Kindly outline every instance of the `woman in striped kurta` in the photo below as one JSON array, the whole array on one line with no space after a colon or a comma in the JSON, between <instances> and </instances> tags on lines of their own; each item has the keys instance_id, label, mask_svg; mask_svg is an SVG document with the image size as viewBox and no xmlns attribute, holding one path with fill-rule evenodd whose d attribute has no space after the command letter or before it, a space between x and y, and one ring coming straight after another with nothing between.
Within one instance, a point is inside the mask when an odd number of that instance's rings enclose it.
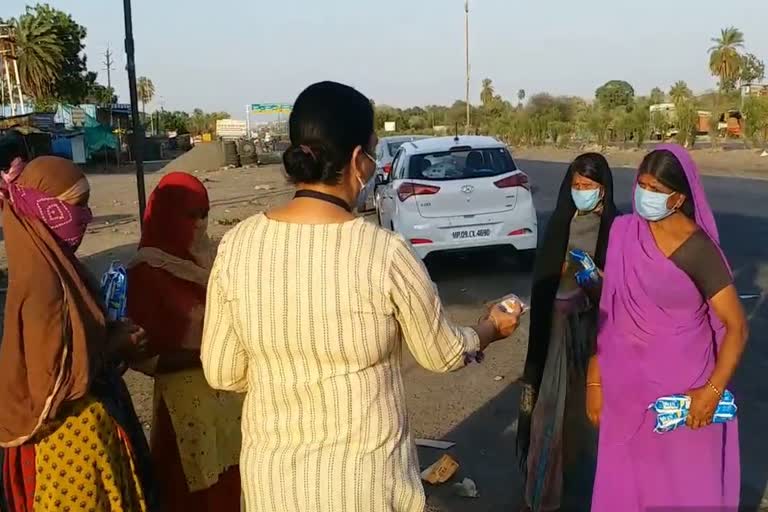
<instances>
[{"instance_id":1,"label":"woman in striped kurta","mask_svg":"<svg viewBox=\"0 0 768 512\"><path fill-rule=\"evenodd\" d=\"M293 201L282 207L248 219L234 229L222 240L210 279L202 352L203 368L212 387L247 393L243 416L243 446L240 465L247 512L423 511L425 501L414 444L410 435L401 370L403 340L421 365L439 373L458 369L493 341L512 334L518 319L495 308L475 328L454 326L448 319L425 268L402 238L352 215L351 206L376 168L369 155L375 145L372 108L366 97L349 87L327 82L309 87L297 100L290 121L292 147L284 155L285 168L299 190Z\"/></svg>"}]
</instances>

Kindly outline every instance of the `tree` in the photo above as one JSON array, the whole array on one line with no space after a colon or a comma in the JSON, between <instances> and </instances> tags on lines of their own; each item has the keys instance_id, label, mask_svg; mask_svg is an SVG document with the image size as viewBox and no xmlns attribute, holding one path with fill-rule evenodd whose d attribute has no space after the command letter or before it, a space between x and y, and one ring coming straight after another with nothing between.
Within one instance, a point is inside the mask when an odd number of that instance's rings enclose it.
<instances>
[{"instance_id":1,"label":"tree","mask_svg":"<svg viewBox=\"0 0 768 512\"><path fill-rule=\"evenodd\" d=\"M517 95L519 107L520 105L521 107L526 97L526 91L523 89L519 89Z\"/></svg>"},{"instance_id":2,"label":"tree","mask_svg":"<svg viewBox=\"0 0 768 512\"><path fill-rule=\"evenodd\" d=\"M691 99L686 99L676 104L675 110L676 126L678 131L676 137L678 144L682 145L687 148L692 148L695 142L698 130L698 122L699 118L698 111Z\"/></svg>"},{"instance_id":3,"label":"tree","mask_svg":"<svg viewBox=\"0 0 768 512\"><path fill-rule=\"evenodd\" d=\"M759 82L765 78L765 63L753 54L749 53L742 56L740 79L740 82L744 84Z\"/></svg>"},{"instance_id":4,"label":"tree","mask_svg":"<svg viewBox=\"0 0 768 512\"><path fill-rule=\"evenodd\" d=\"M628 82L619 80L611 80L596 90L595 96L599 104L606 109L611 110L617 107L630 107L633 103L635 92L633 88Z\"/></svg>"},{"instance_id":5,"label":"tree","mask_svg":"<svg viewBox=\"0 0 768 512\"><path fill-rule=\"evenodd\" d=\"M743 112L745 120L745 134L752 143L759 146L764 146L768 138L768 98L764 97L749 97L745 102Z\"/></svg>"},{"instance_id":6,"label":"tree","mask_svg":"<svg viewBox=\"0 0 768 512\"><path fill-rule=\"evenodd\" d=\"M202 109L196 108L193 112L189 119L187 124L189 131L192 135L200 135L204 133L213 133L215 130L217 120L230 118L229 114L222 112L205 113Z\"/></svg>"},{"instance_id":7,"label":"tree","mask_svg":"<svg viewBox=\"0 0 768 512\"><path fill-rule=\"evenodd\" d=\"M656 87L651 90L650 94L650 98L651 104L657 104L664 103L666 99L665 93L660 88Z\"/></svg>"},{"instance_id":8,"label":"tree","mask_svg":"<svg viewBox=\"0 0 768 512\"><path fill-rule=\"evenodd\" d=\"M10 24L14 27L17 49L19 71L23 88L26 93L37 100L51 94L52 87L62 71L64 60L64 49L51 20L37 16L28 8L26 13L17 20L11 20Z\"/></svg>"},{"instance_id":9,"label":"tree","mask_svg":"<svg viewBox=\"0 0 768 512\"><path fill-rule=\"evenodd\" d=\"M408 124L410 129L418 131L426 129L427 123L426 119L423 116L415 115L408 118Z\"/></svg>"},{"instance_id":10,"label":"tree","mask_svg":"<svg viewBox=\"0 0 768 512\"><path fill-rule=\"evenodd\" d=\"M486 78L482 80L482 85L480 97L482 104L487 107L494 100L495 90L491 79Z\"/></svg>"},{"instance_id":11,"label":"tree","mask_svg":"<svg viewBox=\"0 0 768 512\"><path fill-rule=\"evenodd\" d=\"M98 105L106 105L116 103L117 98L115 94L114 88L104 86L98 83L94 83L86 99L90 103L94 103Z\"/></svg>"},{"instance_id":12,"label":"tree","mask_svg":"<svg viewBox=\"0 0 768 512\"><path fill-rule=\"evenodd\" d=\"M61 68L51 83L47 100L48 102L56 101L71 104L78 104L84 101L96 80L96 74L87 70L87 61L84 52L85 47L84 42L87 35L87 30L73 19L71 15L56 9L47 4L37 4L33 7L27 7L25 12L20 19L26 16L39 19L51 26L56 35L57 41L61 48ZM35 98L39 100L44 98Z\"/></svg>"},{"instance_id":13,"label":"tree","mask_svg":"<svg viewBox=\"0 0 768 512\"><path fill-rule=\"evenodd\" d=\"M678 104L693 97L693 93L685 81L678 81L671 87L669 95L673 103Z\"/></svg>"},{"instance_id":14,"label":"tree","mask_svg":"<svg viewBox=\"0 0 768 512\"><path fill-rule=\"evenodd\" d=\"M159 115L159 123L163 128L164 130L171 131L175 131L179 134L184 134L189 133L188 125L190 117L188 113L179 111L161 111Z\"/></svg>"},{"instance_id":15,"label":"tree","mask_svg":"<svg viewBox=\"0 0 768 512\"><path fill-rule=\"evenodd\" d=\"M137 87L138 97L142 104L142 111L146 117L146 104L151 102L154 97L155 93L155 89L154 85L152 81L146 77L141 76L137 81Z\"/></svg>"},{"instance_id":16,"label":"tree","mask_svg":"<svg viewBox=\"0 0 768 512\"><path fill-rule=\"evenodd\" d=\"M727 92L733 90L742 70L742 58L739 50L744 47L744 36L742 32L734 27L729 27L721 30L720 36L710 40L715 44L709 50L710 57L709 66L712 75L718 77L720 81L719 86L722 91Z\"/></svg>"}]
</instances>

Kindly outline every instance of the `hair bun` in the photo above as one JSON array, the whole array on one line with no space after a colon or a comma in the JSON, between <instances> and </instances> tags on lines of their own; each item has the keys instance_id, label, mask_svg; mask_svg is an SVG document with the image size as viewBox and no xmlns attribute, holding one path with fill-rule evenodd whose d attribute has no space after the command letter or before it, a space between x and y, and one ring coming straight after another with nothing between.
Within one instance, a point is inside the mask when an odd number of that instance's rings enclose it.
<instances>
[{"instance_id":1,"label":"hair bun","mask_svg":"<svg viewBox=\"0 0 768 512\"><path fill-rule=\"evenodd\" d=\"M323 180L333 165L329 160L327 153L319 146L307 144L293 144L283 153L283 163L286 171L290 179L293 183L310 183Z\"/></svg>"}]
</instances>

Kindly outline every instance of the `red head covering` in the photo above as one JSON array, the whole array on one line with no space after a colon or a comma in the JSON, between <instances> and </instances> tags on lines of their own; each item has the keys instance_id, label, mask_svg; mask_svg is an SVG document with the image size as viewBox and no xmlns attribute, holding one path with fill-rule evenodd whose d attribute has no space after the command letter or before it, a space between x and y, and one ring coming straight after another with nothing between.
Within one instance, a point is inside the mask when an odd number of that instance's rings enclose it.
<instances>
[{"instance_id":1,"label":"red head covering","mask_svg":"<svg viewBox=\"0 0 768 512\"><path fill-rule=\"evenodd\" d=\"M154 247L174 256L189 260L194 260L189 250L193 241L196 223L201 217L207 217L210 206L208 194L204 184L190 174L179 172L173 172L163 177L150 197L145 214L143 231L139 247Z\"/></svg>"},{"instance_id":2,"label":"red head covering","mask_svg":"<svg viewBox=\"0 0 768 512\"><path fill-rule=\"evenodd\" d=\"M190 344L199 343L202 329L202 317L205 303L207 271L197 265L191 253L197 222L208 214L209 206L208 194L203 184L195 177L185 173L175 172L165 176L150 196L144 220L144 229L140 243L139 254L128 270L128 316L147 331L151 350L156 353L191 348ZM151 256L143 257L149 252Z\"/></svg>"}]
</instances>

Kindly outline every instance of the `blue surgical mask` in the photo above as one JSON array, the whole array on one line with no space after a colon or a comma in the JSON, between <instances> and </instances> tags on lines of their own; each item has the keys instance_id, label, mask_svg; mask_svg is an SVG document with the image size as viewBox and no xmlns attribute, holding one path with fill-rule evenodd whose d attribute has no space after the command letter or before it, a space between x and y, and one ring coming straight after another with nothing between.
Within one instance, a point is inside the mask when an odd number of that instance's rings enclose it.
<instances>
[{"instance_id":1,"label":"blue surgical mask","mask_svg":"<svg viewBox=\"0 0 768 512\"><path fill-rule=\"evenodd\" d=\"M668 208L668 201L673 193L667 194L647 190L637 185L635 189L634 200L635 208L638 214L643 218L652 222L659 221L671 215L675 211Z\"/></svg>"},{"instance_id":2,"label":"blue surgical mask","mask_svg":"<svg viewBox=\"0 0 768 512\"><path fill-rule=\"evenodd\" d=\"M597 206L600 200L600 194L601 190L598 188L596 189L580 190L573 188L571 190L571 194L575 205L578 210L584 212L589 212L594 210Z\"/></svg>"}]
</instances>

